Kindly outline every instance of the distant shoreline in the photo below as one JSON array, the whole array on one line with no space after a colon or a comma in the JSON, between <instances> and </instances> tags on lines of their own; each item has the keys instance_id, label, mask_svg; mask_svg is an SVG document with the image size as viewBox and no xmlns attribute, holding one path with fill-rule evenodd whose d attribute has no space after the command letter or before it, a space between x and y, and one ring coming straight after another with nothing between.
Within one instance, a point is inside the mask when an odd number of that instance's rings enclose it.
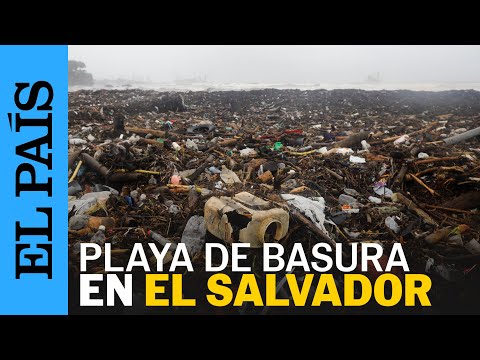
<instances>
[{"instance_id":1,"label":"distant shoreline","mask_svg":"<svg viewBox=\"0 0 480 360\"><path fill-rule=\"evenodd\" d=\"M236 90L240 91L274 89L283 90L345 90L371 90L373 91L386 90L437 91L462 90L475 90L480 91L480 82L460 82L456 83L452 82L436 83L389 83L385 82L373 83L336 83L300 84L282 83L284 84L266 83L204 83L182 84L142 83L133 82L113 85L116 82L100 81L92 86L85 86L79 85L69 86L68 90L72 92L79 90L121 90L130 89L155 90L160 92L173 91L183 92L188 91L229 91Z\"/></svg>"}]
</instances>

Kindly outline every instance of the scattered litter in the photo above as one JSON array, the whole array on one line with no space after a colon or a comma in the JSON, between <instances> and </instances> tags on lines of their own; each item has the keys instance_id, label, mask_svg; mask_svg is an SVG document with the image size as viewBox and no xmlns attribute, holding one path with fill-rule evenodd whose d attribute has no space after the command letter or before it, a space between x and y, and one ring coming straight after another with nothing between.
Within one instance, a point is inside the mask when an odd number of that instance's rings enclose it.
<instances>
[{"instance_id":1,"label":"scattered litter","mask_svg":"<svg viewBox=\"0 0 480 360\"><path fill-rule=\"evenodd\" d=\"M186 245L196 271L184 273L184 291L188 295L201 284L205 262L204 243L216 241L228 245L235 242L248 242L255 248L267 242L281 242L288 252L297 241L310 249L315 242L374 242L389 252L395 242L401 242L409 264L446 285L431 292L432 303L447 305L456 292L450 283L468 278L468 284L477 284L480 223L480 93L472 90L438 92L333 90L286 90L161 92L143 89L124 88L70 91L69 95L68 212L68 246L74 256L69 257L72 279L78 279L78 253L82 242L112 243L114 266L125 265L133 244L154 242L160 247L170 242L171 249L162 261L171 262L176 245L182 243ZM102 258L90 262L87 272L100 273L105 271ZM247 260L256 267L258 260L253 251ZM474 292L466 286L462 300ZM154 256L149 254L148 263L155 264ZM237 313L234 308L221 311ZM261 279L265 274L254 272Z\"/></svg>"},{"instance_id":2,"label":"scattered litter","mask_svg":"<svg viewBox=\"0 0 480 360\"><path fill-rule=\"evenodd\" d=\"M355 156L351 155L349 159L350 162L355 163L364 163L366 162L365 158Z\"/></svg>"}]
</instances>

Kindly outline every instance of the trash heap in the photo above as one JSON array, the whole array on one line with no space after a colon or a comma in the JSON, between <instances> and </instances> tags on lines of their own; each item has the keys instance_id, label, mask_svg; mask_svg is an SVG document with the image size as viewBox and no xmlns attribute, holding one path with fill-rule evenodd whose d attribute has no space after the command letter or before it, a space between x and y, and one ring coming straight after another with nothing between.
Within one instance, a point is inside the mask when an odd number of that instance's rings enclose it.
<instances>
[{"instance_id":1,"label":"trash heap","mask_svg":"<svg viewBox=\"0 0 480 360\"><path fill-rule=\"evenodd\" d=\"M475 91L422 92L402 91L320 90L309 91L284 90L166 93L138 90L116 90L78 91L69 94L69 255L71 284L78 282L80 242L94 242L102 246L107 242L112 245L112 266L125 266L134 243L142 242L154 269L156 260L147 244L186 243L196 272L184 275L184 292L201 292L205 280L203 247L205 242L250 242L252 247L248 259L257 277L262 278L259 247L265 242L279 241L288 253L295 242L301 242L306 250L321 241L331 243L376 242L388 253L394 243L402 243L411 272L428 274L434 283L430 295L433 307L417 310L425 313L473 311L480 298L478 289L480 248L480 93ZM103 259L91 264L87 272L104 273ZM138 309L142 308L144 286L140 284L135 290ZM253 312L249 309L225 308L226 313ZM194 312L213 312L200 303ZM366 276L374 278L379 275L373 267ZM71 285L74 299L78 285ZM334 311L342 313L350 311L343 308Z\"/></svg>"}]
</instances>

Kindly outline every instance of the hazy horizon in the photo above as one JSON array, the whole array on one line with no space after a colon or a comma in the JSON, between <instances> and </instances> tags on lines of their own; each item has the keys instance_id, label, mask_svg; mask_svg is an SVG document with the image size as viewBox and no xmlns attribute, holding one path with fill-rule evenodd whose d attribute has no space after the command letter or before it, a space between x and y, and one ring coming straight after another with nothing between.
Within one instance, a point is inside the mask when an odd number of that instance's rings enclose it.
<instances>
[{"instance_id":1,"label":"hazy horizon","mask_svg":"<svg viewBox=\"0 0 480 360\"><path fill-rule=\"evenodd\" d=\"M86 65L86 70L94 75L95 80L124 78L135 81L172 82L176 80L197 77L205 78L207 82L222 83L354 83L363 82L370 76L379 73L383 83L480 82L480 46L448 45L409 46L399 45L309 45L153 45L149 46L141 45L69 45L69 59L83 61Z\"/></svg>"}]
</instances>

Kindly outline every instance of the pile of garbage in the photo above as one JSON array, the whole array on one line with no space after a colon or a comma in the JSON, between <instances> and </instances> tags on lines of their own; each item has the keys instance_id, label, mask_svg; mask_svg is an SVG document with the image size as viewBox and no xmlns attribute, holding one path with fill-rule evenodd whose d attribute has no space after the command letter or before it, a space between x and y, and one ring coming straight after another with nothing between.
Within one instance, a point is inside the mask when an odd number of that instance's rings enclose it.
<instances>
[{"instance_id":1,"label":"pile of garbage","mask_svg":"<svg viewBox=\"0 0 480 360\"><path fill-rule=\"evenodd\" d=\"M253 90L255 91L163 93L144 90L117 90L77 91L69 94L69 262L72 299L77 299L80 242L111 243L112 265L125 266L134 243L143 243L153 269L156 261L147 244L154 241L160 245L185 243L196 271L184 274L184 291L194 293L205 291L205 242L247 242L251 244L248 260L258 278L262 279L260 247L266 242L280 242L288 252L297 241L310 250L317 242L340 243L373 242L381 245L387 255L394 243L402 243L411 272L428 274L434 283L431 292L432 307L416 311L453 313L476 310L480 295L475 284L479 277L480 243L480 93L475 91L422 92L400 91L322 90ZM138 309L144 310L144 285L133 278ZM104 274L103 261L91 262L88 272ZM212 313L213 309L200 302L192 312ZM223 308L226 313L251 312L255 310L243 308ZM373 267L366 276L374 278L379 275ZM76 301L71 304L71 313L79 312ZM347 313L351 310L341 308L332 311ZM294 270L301 279L303 269ZM278 291L289 297L280 285ZM267 309L270 314L281 310Z\"/></svg>"}]
</instances>

